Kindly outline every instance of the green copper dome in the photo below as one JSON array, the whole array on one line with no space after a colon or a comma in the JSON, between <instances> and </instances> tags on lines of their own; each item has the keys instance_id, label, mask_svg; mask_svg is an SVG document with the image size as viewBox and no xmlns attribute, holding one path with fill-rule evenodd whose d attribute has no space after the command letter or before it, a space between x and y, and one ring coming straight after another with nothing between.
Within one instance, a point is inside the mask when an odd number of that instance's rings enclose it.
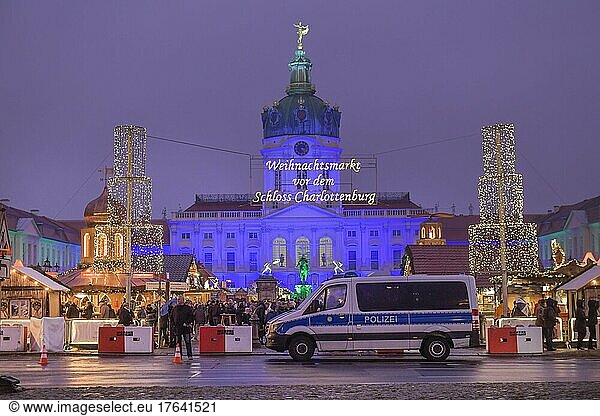
<instances>
[{"instance_id":1,"label":"green copper dome","mask_svg":"<svg viewBox=\"0 0 600 416\"><path fill-rule=\"evenodd\" d=\"M297 49L294 56L290 61L288 66L290 71L290 82L286 89L286 96L263 109L262 115L263 133L264 138L274 137L284 135L319 135L339 138L339 131L341 114L337 106L332 107L326 102L315 95L316 90L314 84L311 83L311 74L312 64L303 49Z\"/></svg>"}]
</instances>

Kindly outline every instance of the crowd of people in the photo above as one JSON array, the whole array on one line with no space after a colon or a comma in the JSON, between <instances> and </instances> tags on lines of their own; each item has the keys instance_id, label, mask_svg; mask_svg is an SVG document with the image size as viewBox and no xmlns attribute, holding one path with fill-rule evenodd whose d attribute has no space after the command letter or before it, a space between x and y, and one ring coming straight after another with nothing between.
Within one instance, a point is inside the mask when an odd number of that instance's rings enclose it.
<instances>
[{"instance_id":1,"label":"crowd of people","mask_svg":"<svg viewBox=\"0 0 600 416\"><path fill-rule=\"evenodd\" d=\"M255 301L250 301L242 299L231 299L225 302L217 300L211 300L205 303L194 303L182 295L166 302L159 308L154 304L141 305L132 310L125 301L116 312L108 301L102 300L98 307L98 313L92 301L84 299L81 309L75 302L66 302L63 306L63 316L70 319L82 318L87 319L118 319L118 323L125 326L138 325L155 327L155 333L159 334L160 347L174 347L177 343L181 346L186 345L187 353L191 356L191 339L197 340L199 333L199 327L206 325L251 325L253 320L257 323L259 340L264 343L266 323L272 318L282 313L293 309L297 306L294 300L281 299L273 302Z\"/></svg>"}]
</instances>

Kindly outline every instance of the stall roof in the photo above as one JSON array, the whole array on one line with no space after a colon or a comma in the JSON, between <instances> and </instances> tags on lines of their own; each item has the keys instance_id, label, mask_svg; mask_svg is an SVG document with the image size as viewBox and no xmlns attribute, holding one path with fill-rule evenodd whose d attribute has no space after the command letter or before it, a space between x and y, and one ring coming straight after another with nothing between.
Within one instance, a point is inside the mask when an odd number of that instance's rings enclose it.
<instances>
[{"instance_id":1,"label":"stall roof","mask_svg":"<svg viewBox=\"0 0 600 416\"><path fill-rule=\"evenodd\" d=\"M97 288L108 289L122 289L126 288L127 282L127 275L122 273L95 273L86 269L76 270L59 278L62 283L74 290L99 289ZM151 274L143 274L139 273L133 275L132 286L135 287L145 286L148 281L159 281L158 277Z\"/></svg>"},{"instance_id":2,"label":"stall roof","mask_svg":"<svg viewBox=\"0 0 600 416\"><path fill-rule=\"evenodd\" d=\"M57 282L53 280L47 276L30 267L18 266L14 265L13 268L26 275L43 285L54 291L60 291L67 292L71 290L62 284Z\"/></svg>"},{"instance_id":3,"label":"stall roof","mask_svg":"<svg viewBox=\"0 0 600 416\"><path fill-rule=\"evenodd\" d=\"M600 266L596 265L591 268L561 286L556 289L559 290L578 290L582 288L595 279L600 277Z\"/></svg>"}]
</instances>

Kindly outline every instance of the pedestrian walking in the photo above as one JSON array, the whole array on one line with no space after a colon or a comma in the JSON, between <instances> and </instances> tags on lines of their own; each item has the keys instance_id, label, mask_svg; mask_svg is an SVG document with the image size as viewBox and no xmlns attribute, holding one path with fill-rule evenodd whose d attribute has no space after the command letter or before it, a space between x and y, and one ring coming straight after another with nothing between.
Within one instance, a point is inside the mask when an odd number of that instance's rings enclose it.
<instances>
[{"instance_id":1,"label":"pedestrian walking","mask_svg":"<svg viewBox=\"0 0 600 416\"><path fill-rule=\"evenodd\" d=\"M546 299L546 306L543 310L543 325L544 335L546 342L546 347L548 351L554 351L555 349L553 346L554 327L557 321L557 314L556 310L554 306L555 301L551 298Z\"/></svg>"},{"instance_id":2,"label":"pedestrian walking","mask_svg":"<svg viewBox=\"0 0 600 416\"><path fill-rule=\"evenodd\" d=\"M258 335L260 343L262 344L264 343L265 331L265 318L266 314L264 302L260 301L256 309L255 310L255 314L258 319Z\"/></svg>"},{"instance_id":3,"label":"pedestrian walking","mask_svg":"<svg viewBox=\"0 0 600 416\"><path fill-rule=\"evenodd\" d=\"M597 300L591 299L588 302L588 319L587 323L589 331L588 349L596 349L595 345L597 338L596 330L596 326L598 322L598 310L599 304Z\"/></svg>"},{"instance_id":4,"label":"pedestrian walking","mask_svg":"<svg viewBox=\"0 0 600 416\"><path fill-rule=\"evenodd\" d=\"M176 339L176 343L181 347L183 339L185 343L188 359L193 359L191 340L191 334L194 321L194 312L192 307L186 303L183 295L180 295L177 300L177 304L172 310L174 328Z\"/></svg>"},{"instance_id":5,"label":"pedestrian walking","mask_svg":"<svg viewBox=\"0 0 600 416\"><path fill-rule=\"evenodd\" d=\"M576 311L575 316L574 329L577 333L577 350L583 350L583 340L585 336L587 328L587 325L583 299L578 299L576 303Z\"/></svg>"},{"instance_id":6,"label":"pedestrian walking","mask_svg":"<svg viewBox=\"0 0 600 416\"><path fill-rule=\"evenodd\" d=\"M536 318L535 326L541 327L543 333L543 319L544 309L546 306L546 300L543 298L536 303L534 314L535 314Z\"/></svg>"},{"instance_id":7,"label":"pedestrian walking","mask_svg":"<svg viewBox=\"0 0 600 416\"><path fill-rule=\"evenodd\" d=\"M159 341L160 339L159 347L166 346L169 344L168 328L169 324L169 318L168 309L163 315L163 310L161 307L159 315Z\"/></svg>"}]
</instances>

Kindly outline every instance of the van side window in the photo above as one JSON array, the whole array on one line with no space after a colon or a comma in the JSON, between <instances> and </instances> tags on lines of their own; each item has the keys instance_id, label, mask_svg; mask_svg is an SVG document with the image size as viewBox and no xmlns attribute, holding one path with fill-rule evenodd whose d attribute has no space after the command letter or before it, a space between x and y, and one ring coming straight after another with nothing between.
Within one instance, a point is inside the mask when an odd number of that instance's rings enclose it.
<instances>
[{"instance_id":1,"label":"van side window","mask_svg":"<svg viewBox=\"0 0 600 416\"><path fill-rule=\"evenodd\" d=\"M305 315L328 310L336 309L344 306L345 304L347 292L347 285L343 284L341 285L336 285L330 286L323 290L310 304L303 314Z\"/></svg>"},{"instance_id":2,"label":"van side window","mask_svg":"<svg viewBox=\"0 0 600 416\"><path fill-rule=\"evenodd\" d=\"M397 283L360 283L356 285L357 297L359 310L364 312L385 311L393 311L406 310L410 307L407 297L406 285L401 284Z\"/></svg>"},{"instance_id":3,"label":"van side window","mask_svg":"<svg viewBox=\"0 0 600 416\"><path fill-rule=\"evenodd\" d=\"M465 282L409 282L405 284L406 289L410 294L411 303L410 310L441 310L470 309L468 294Z\"/></svg>"}]
</instances>

